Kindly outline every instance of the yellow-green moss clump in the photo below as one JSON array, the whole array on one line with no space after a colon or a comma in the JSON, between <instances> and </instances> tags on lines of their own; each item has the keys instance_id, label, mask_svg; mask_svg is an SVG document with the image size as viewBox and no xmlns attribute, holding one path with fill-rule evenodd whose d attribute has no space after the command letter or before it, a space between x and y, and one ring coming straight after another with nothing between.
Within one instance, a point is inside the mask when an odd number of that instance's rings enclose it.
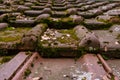
<instances>
[{"instance_id":1,"label":"yellow-green moss clump","mask_svg":"<svg viewBox=\"0 0 120 80\"><path fill-rule=\"evenodd\" d=\"M72 45L77 46L78 44L78 40L79 40L75 33L76 32L72 29L66 30L68 29L55 30L57 29L47 29L47 31L43 34L45 35L41 36L40 44L41 43L43 45L53 46L51 45L56 46L61 45L72 46L70 45L74 46Z\"/></svg>"},{"instance_id":2,"label":"yellow-green moss clump","mask_svg":"<svg viewBox=\"0 0 120 80\"><path fill-rule=\"evenodd\" d=\"M0 42L8 42L19 41L23 35L23 34L27 32L30 28L19 28L9 27L1 31L0 32Z\"/></svg>"},{"instance_id":3,"label":"yellow-green moss clump","mask_svg":"<svg viewBox=\"0 0 120 80\"><path fill-rule=\"evenodd\" d=\"M76 39L74 40L78 40L78 38L75 33L75 30L69 29L71 30L59 30L58 32L65 34L70 34L71 38Z\"/></svg>"},{"instance_id":4,"label":"yellow-green moss clump","mask_svg":"<svg viewBox=\"0 0 120 80\"><path fill-rule=\"evenodd\" d=\"M58 41L62 43L66 43L73 42L74 45L76 43L77 44L78 37L76 35L74 30L59 30L61 31L57 31L63 34L67 34L68 35L63 35L64 39L60 38L62 37L57 38ZM68 37L69 36L71 37Z\"/></svg>"},{"instance_id":5,"label":"yellow-green moss clump","mask_svg":"<svg viewBox=\"0 0 120 80\"><path fill-rule=\"evenodd\" d=\"M11 60L14 56L3 56L0 61L0 65L1 64L5 63Z\"/></svg>"},{"instance_id":6,"label":"yellow-green moss clump","mask_svg":"<svg viewBox=\"0 0 120 80\"><path fill-rule=\"evenodd\" d=\"M9 42L16 41L21 39L21 36L15 36L13 37L9 36L7 37L0 37L0 42Z\"/></svg>"}]
</instances>

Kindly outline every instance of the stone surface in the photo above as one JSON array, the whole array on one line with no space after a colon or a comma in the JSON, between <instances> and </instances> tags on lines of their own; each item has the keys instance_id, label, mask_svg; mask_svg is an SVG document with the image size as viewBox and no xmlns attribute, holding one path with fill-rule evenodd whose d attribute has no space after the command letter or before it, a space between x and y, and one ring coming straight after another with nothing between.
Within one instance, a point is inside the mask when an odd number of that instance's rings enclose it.
<instances>
[{"instance_id":1,"label":"stone surface","mask_svg":"<svg viewBox=\"0 0 120 80\"><path fill-rule=\"evenodd\" d=\"M6 23L0 23L0 30L4 29L8 27L8 24Z\"/></svg>"},{"instance_id":2,"label":"stone surface","mask_svg":"<svg viewBox=\"0 0 120 80\"><path fill-rule=\"evenodd\" d=\"M88 34L83 38L79 44L80 47L84 47L93 48L97 48L95 49L100 48L100 42L98 38L94 33L89 33L91 34Z\"/></svg>"}]
</instances>

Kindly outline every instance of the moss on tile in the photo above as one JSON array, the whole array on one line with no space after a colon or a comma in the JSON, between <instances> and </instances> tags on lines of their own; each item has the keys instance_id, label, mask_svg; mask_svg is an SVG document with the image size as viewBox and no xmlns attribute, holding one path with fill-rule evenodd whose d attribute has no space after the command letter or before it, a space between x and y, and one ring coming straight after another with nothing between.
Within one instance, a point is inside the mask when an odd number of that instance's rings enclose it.
<instances>
[{"instance_id":1,"label":"moss on tile","mask_svg":"<svg viewBox=\"0 0 120 80\"><path fill-rule=\"evenodd\" d=\"M9 61L14 57L12 56L3 56L1 60L0 61L1 64L5 63Z\"/></svg>"},{"instance_id":2,"label":"moss on tile","mask_svg":"<svg viewBox=\"0 0 120 80\"><path fill-rule=\"evenodd\" d=\"M11 37L13 36L10 36L6 37L0 37L0 42L9 42L16 41L21 39L21 37L19 36Z\"/></svg>"},{"instance_id":3,"label":"moss on tile","mask_svg":"<svg viewBox=\"0 0 120 80\"><path fill-rule=\"evenodd\" d=\"M28 77L31 73L31 70L30 69L26 69L26 71L24 73L24 78L25 80L27 76Z\"/></svg>"},{"instance_id":4,"label":"moss on tile","mask_svg":"<svg viewBox=\"0 0 120 80\"><path fill-rule=\"evenodd\" d=\"M76 25L78 24L74 23L72 18L60 18L56 20L57 19L51 18L47 18L49 19L44 19L39 22L43 23L47 23L50 28L61 29L68 29L72 28Z\"/></svg>"},{"instance_id":5,"label":"moss on tile","mask_svg":"<svg viewBox=\"0 0 120 80\"><path fill-rule=\"evenodd\" d=\"M7 27L7 28L1 31L0 32L0 42L9 42L16 41L20 40L24 33L25 33L31 28L17 28L11 27Z\"/></svg>"},{"instance_id":6,"label":"moss on tile","mask_svg":"<svg viewBox=\"0 0 120 80\"><path fill-rule=\"evenodd\" d=\"M47 31L46 31L44 35L42 37L40 41L40 43L42 43L44 45L51 46L52 45L57 46L58 45L59 47L59 42L61 44L72 45L76 45L77 47L78 43L78 39L79 40L75 33L76 32L72 29L68 29L70 30L65 29L59 30L52 29ZM44 40L45 37L47 40ZM60 37L57 36L58 34L59 36ZM53 32L53 35L50 34L52 34ZM52 33L51 32L52 30ZM49 32L50 32L50 33L49 34ZM57 33L57 34L56 35L56 33Z\"/></svg>"},{"instance_id":7,"label":"moss on tile","mask_svg":"<svg viewBox=\"0 0 120 80\"><path fill-rule=\"evenodd\" d=\"M80 40L79 39L76 35L75 32L76 31L71 29L69 30L59 30L58 32L65 34L70 34L70 37L76 40Z\"/></svg>"},{"instance_id":8,"label":"moss on tile","mask_svg":"<svg viewBox=\"0 0 120 80\"><path fill-rule=\"evenodd\" d=\"M120 39L120 34L118 34L117 39Z\"/></svg>"}]
</instances>

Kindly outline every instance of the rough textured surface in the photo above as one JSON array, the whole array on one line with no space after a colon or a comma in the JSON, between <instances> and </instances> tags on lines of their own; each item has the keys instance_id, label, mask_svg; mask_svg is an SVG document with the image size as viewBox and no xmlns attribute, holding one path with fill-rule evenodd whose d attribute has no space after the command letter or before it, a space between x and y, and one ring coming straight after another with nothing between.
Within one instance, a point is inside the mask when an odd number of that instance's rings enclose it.
<instances>
[{"instance_id":1,"label":"rough textured surface","mask_svg":"<svg viewBox=\"0 0 120 80\"><path fill-rule=\"evenodd\" d=\"M41 36L42 33L46 30L47 26L46 24L37 24L39 25L35 25L37 26L35 27L30 30L22 37L21 44L23 46L19 46L24 50L25 49L27 49L30 50L28 49L32 50L36 48L34 47L36 47L39 36Z\"/></svg>"},{"instance_id":2,"label":"rough textured surface","mask_svg":"<svg viewBox=\"0 0 120 80\"><path fill-rule=\"evenodd\" d=\"M64 56L65 57L78 57L82 55L87 52L98 53L98 52L102 54L105 53L104 57L106 57L105 55L111 56L116 58L120 58L120 6L120 2L118 1L105 1L71 0L0 0L0 54L4 54L4 50L9 53L15 52L22 49L23 50L39 51L40 55L44 55L45 52L48 57L49 57L53 56L58 57L58 53L62 53L60 55ZM40 75L45 75L47 74L50 79L55 78L57 77L53 77L58 75L58 79L62 80L73 79L77 80L77 78L82 77L77 75L76 68L77 70L79 66L74 65L74 62L76 61L67 59L62 63L63 60L60 60L60 64L55 61L51 59L47 63L47 60L43 59L43 63L44 63L52 68L54 75L52 76L49 76L49 69L47 68L48 70L44 72L43 69L44 70L41 66L41 62L39 66L39 61L40 60L36 61L35 67L36 65L35 71L38 67L42 68L41 73L43 71ZM90 55L89 56L85 56L79 61L87 62L85 69L85 71L90 71L94 73L98 73L100 75L94 74L95 76L92 75L94 78L98 78L102 79L103 78L106 80L106 76L109 77L109 75L107 75L103 76L104 72L103 68L97 64L98 59L94 56L94 57ZM67 73L63 75L59 76L59 72L61 74L63 73L61 71L70 73L72 71L69 69L73 69L73 73L74 71L76 75L70 74L70 76L66 75ZM30 75L30 71L28 68L26 72L25 69L20 72L25 72L21 74L28 76L29 73ZM60 68L57 70L62 70L57 73L55 72L53 67L55 67L55 69ZM69 68L69 67L72 63L75 67L73 68ZM85 74L91 78L91 74L92 73ZM93 63L95 66L90 65L87 63ZM78 63L75 64L82 65L82 62ZM34 70L31 75L34 76ZM85 49L89 47L88 51ZM32 63L30 68L34 65ZM27 78L24 76L20 78ZM31 27L28 30L27 27ZM47 76L45 76L45 79L47 79ZM36 80L36 77L32 78ZM87 59L87 58L91 58L92 59ZM102 73L102 77L100 76ZM60 78L61 76L62 76L62 79ZM62 64L63 66L60 65ZM60 66L62 67L57 67Z\"/></svg>"},{"instance_id":3,"label":"rough textured surface","mask_svg":"<svg viewBox=\"0 0 120 80\"><path fill-rule=\"evenodd\" d=\"M37 79L54 80L52 79L57 80L71 80L76 79L74 80L85 79L89 80L98 79L104 79L105 76L107 76L107 74L105 70L97 57L95 56L97 55L91 54L87 54L82 57L81 58L77 60L68 58L69 59L65 58L60 59L62 58L57 59L59 58L53 59L48 58L44 59L46 58L41 58L38 54L34 53L34 58L30 60L29 59L27 63L30 61L29 66L25 64L24 66L13 79L14 80L22 80L26 79L27 80ZM26 70L24 69L30 69L31 73L27 76L26 76L22 73ZM31 64L33 65L30 65Z\"/></svg>"},{"instance_id":4,"label":"rough textured surface","mask_svg":"<svg viewBox=\"0 0 120 80\"><path fill-rule=\"evenodd\" d=\"M95 34L91 33L92 34L87 34L81 41L79 45L79 46L83 47L87 47L100 48L100 43L98 38Z\"/></svg>"},{"instance_id":5,"label":"rough textured surface","mask_svg":"<svg viewBox=\"0 0 120 80\"><path fill-rule=\"evenodd\" d=\"M7 80L11 79L11 78L18 69L23 63L26 59L26 58L29 56L24 53L26 52L22 52L20 53L16 56L3 67L0 69L0 80L2 80L9 79Z\"/></svg>"},{"instance_id":6,"label":"rough textured surface","mask_svg":"<svg viewBox=\"0 0 120 80\"><path fill-rule=\"evenodd\" d=\"M0 23L0 30L4 29L8 27L8 24L6 23Z\"/></svg>"},{"instance_id":7,"label":"rough textured surface","mask_svg":"<svg viewBox=\"0 0 120 80\"><path fill-rule=\"evenodd\" d=\"M109 45L107 44L108 50L115 49L119 49L119 37L118 39L119 32L114 35L114 31L110 30L109 28L115 25L119 25L120 18L119 17L119 11L120 5L119 7L120 2L98 1L100 2L95 1L91 1L71 0L67 0L69 1L64 0L58 1L60 0L53 0L55 1L49 0L44 1L42 0L32 0L34 1L27 0L19 1L21 0L15 1L10 1L4 0L6 1L1 1L0 10L0 24L2 24L4 23L9 25L2 25L1 29L7 26L10 27L32 27L33 32L24 32L26 33L21 40L20 44L21 43L25 45L25 47L21 48L22 49L24 48L24 50L30 49L31 50L36 49L39 47L38 45L34 46L42 39L40 35L42 31L43 34L45 30L41 31L41 29L39 30L40 29L35 30L36 25L43 23L47 24L49 29L50 28L57 30L60 29L71 29L75 30L75 33L76 35L79 39L75 41L76 44L76 41L80 43L84 46L86 46L85 42L84 44L84 39L88 34L93 32L97 37L97 40L100 41L99 44L101 49L103 50L106 45L107 42L109 41L105 40L110 38ZM105 33L108 34L113 35L112 37L105 35L105 37L103 37L101 36L102 32L102 30L105 30ZM75 44L74 43L75 42L71 39L68 39L69 42L73 42L73 43L70 43L71 45L66 46L68 47L72 47L70 46ZM94 40L96 38L92 37L91 36L91 40ZM56 40L55 44L59 44L57 40ZM6 46L10 46L11 45L7 45L8 43L5 42ZM9 49L13 49L14 48L9 47ZM113 32L113 34L108 33L110 32ZM25 35L29 33L31 35ZM10 44L14 44L12 41ZM93 42L93 44L95 44L94 41ZM45 43L48 45L51 45L49 44ZM79 47L77 44L77 48ZM40 34L37 33L41 32L40 33ZM61 40L62 42L64 41L62 40ZM97 30L99 31L94 31ZM39 36L39 41L38 39ZM115 40L115 45L114 43ZM79 24L79 28L78 26Z\"/></svg>"},{"instance_id":8,"label":"rough textured surface","mask_svg":"<svg viewBox=\"0 0 120 80\"><path fill-rule=\"evenodd\" d=\"M30 28L18 28L12 27L8 27L6 28L1 31L0 32L0 48L3 49L17 49L17 47L18 45L16 44L19 44L22 37Z\"/></svg>"},{"instance_id":9,"label":"rough textured surface","mask_svg":"<svg viewBox=\"0 0 120 80\"><path fill-rule=\"evenodd\" d=\"M115 59L117 60L114 59L112 60L108 60L107 62L108 64L112 69L115 75L118 76L119 80L120 78L120 66L119 68L120 64L119 65L120 61L119 59Z\"/></svg>"}]
</instances>

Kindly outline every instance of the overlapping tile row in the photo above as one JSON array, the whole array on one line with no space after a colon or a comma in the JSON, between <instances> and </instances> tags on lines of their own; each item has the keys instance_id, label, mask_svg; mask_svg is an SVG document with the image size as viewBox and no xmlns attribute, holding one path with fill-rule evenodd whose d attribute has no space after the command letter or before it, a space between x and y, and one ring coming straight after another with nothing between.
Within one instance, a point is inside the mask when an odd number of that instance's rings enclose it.
<instances>
[{"instance_id":1,"label":"overlapping tile row","mask_svg":"<svg viewBox=\"0 0 120 80\"><path fill-rule=\"evenodd\" d=\"M9 1L5 0L0 4L0 49L13 49L32 50L43 51L47 52L48 48L52 53L52 54L57 51L57 52L61 51L70 52L76 51L77 52L83 48L88 49L86 50L92 51L100 49L107 51L112 50L119 50L120 48L120 16L120 2L118 1L111 2L109 1L92 1L72 0L16 0Z\"/></svg>"},{"instance_id":2,"label":"overlapping tile row","mask_svg":"<svg viewBox=\"0 0 120 80\"><path fill-rule=\"evenodd\" d=\"M0 68L0 80L11 80L12 78L20 68L21 66L22 68L22 66L29 57L30 55L25 54L25 52L21 52L17 55L5 65L3 66L5 67Z\"/></svg>"},{"instance_id":3,"label":"overlapping tile row","mask_svg":"<svg viewBox=\"0 0 120 80\"><path fill-rule=\"evenodd\" d=\"M61 80L66 80L66 79L70 80L75 79L75 80L80 79L88 79L92 80L96 79L111 80L111 79L118 80L117 76L113 73L112 69L109 67L99 53L98 55L95 54L87 54L77 60L76 60L69 58L58 58L54 59L50 58L43 58L36 52L19 52L14 58L7 63L6 64L3 68L0 68L0 80L6 80L4 79L11 80L32 80L37 79L37 80L41 79L50 80L54 79ZM14 68L13 66L14 64Z\"/></svg>"}]
</instances>

